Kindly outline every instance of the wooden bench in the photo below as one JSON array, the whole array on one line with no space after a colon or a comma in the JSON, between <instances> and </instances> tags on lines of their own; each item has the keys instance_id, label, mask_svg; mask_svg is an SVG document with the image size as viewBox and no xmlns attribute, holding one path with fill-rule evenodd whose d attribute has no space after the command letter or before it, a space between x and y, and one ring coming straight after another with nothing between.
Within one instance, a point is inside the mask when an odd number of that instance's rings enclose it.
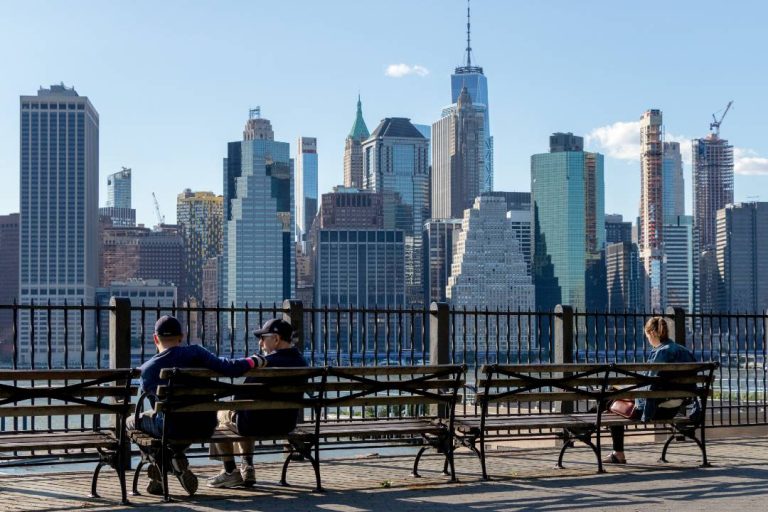
<instances>
[{"instance_id":1,"label":"wooden bench","mask_svg":"<svg viewBox=\"0 0 768 512\"><path fill-rule=\"evenodd\" d=\"M590 447L595 456L598 472L604 472L601 454L600 429L620 425L633 425L639 428L668 428L671 432L662 452L662 461L672 440L679 435L693 440L702 451L703 463L707 464L704 425L707 401L717 363L687 363L683 364L547 364L485 365L481 368L477 388L476 400L481 409L480 417L459 417L455 426L459 441L477 455L481 462L482 476L488 480L485 447L488 438L503 439L549 436L558 438L562 444L555 467L562 468L565 451L579 441ZM695 418L680 416L671 419L650 421L646 424L604 412L611 400L622 398L641 398L666 399L699 399L702 413ZM649 377L644 373L662 371L661 376Z\"/></svg>"},{"instance_id":2,"label":"wooden bench","mask_svg":"<svg viewBox=\"0 0 768 512\"><path fill-rule=\"evenodd\" d=\"M14 418L14 430L0 432L0 452L13 452L0 458L24 464L36 459L69 456L76 460L97 454L99 458L92 477L90 497L99 497L97 493L98 476L103 466L108 465L116 471L120 483L122 504L127 504L125 476L129 446L124 424L132 408L130 401L136 389L131 387L132 370L12 370L0 371L0 418ZM18 418L29 418L32 428L18 428ZM110 417L109 421L101 421L102 414Z\"/></svg>"},{"instance_id":3,"label":"wooden bench","mask_svg":"<svg viewBox=\"0 0 768 512\"><path fill-rule=\"evenodd\" d=\"M421 445L415 456L412 475L419 478L418 468L421 457L427 449L433 448L445 456L444 472L450 475L452 481L456 481L453 452L454 446L454 422L455 410L466 369L465 365L436 365L430 366L351 367L332 367L328 369L329 378L323 402L323 418L319 425L319 435L324 444L343 443L349 440L370 440L387 446L395 444Z\"/></svg>"},{"instance_id":4,"label":"wooden bench","mask_svg":"<svg viewBox=\"0 0 768 512\"><path fill-rule=\"evenodd\" d=\"M320 473L320 448L362 440L374 440L386 444L420 444L414 463L414 475L418 476L419 461L426 448L433 447L444 453L451 477L454 481L452 421L459 390L463 383L464 367L457 365L446 366L282 368L253 369L244 376L259 379L256 384L231 383L211 371L194 369L163 369L160 376L169 383L158 388L155 412L163 412L167 418L179 413L229 410L310 409L309 420L299 423L293 432L280 435L242 437L231 431L219 428L210 439L154 439L139 431L130 431L131 439L142 447L164 454L169 443L186 444L202 442L235 441L247 439L255 441L286 441L288 452L282 469L281 484L287 485L287 470L293 459L302 458L313 464L317 491L323 491ZM133 492L137 492L137 483L141 466L148 462L158 463L162 471L165 496L167 501L167 461L143 459L134 476ZM299 379L304 383L286 384L286 379ZM378 417L379 408L383 409L385 417Z\"/></svg>"},{"instance_id":5,"label":"wooden bench","mask_svg":"<svg viewBox=\"0 0 768 512\"><path fill-rule=\"evenodd\" d=\"M142 458L134 473L132 491L134 495L138 494L138 480L142 467L149 463L157 464L161 471L165 502L170 500L167 479L170 463L167 459L168 447L173 444L185 445L197 443L222 442L233 442L241 440L251 440L257 442L285 441L290 448L291 453L296 452L311 463L315 472L317 488L321 489L317 448L317 423L303 423L291 432L273 435L251 436L241 436L229 429L220 427L210 437L171 438L165 428L178 414L195 413L213 413L224 410L251 411L281 409L312 410L312 418L319 418L322 394L327 376L326 368L268 368L251 370L243 376L259 379L258 383L233 382L210 369L161 369L160 377L168 382L158 387L154 413L163 413L165 417L163 436L159 440L139 430L129 430L129 436L142 450ZM136 412L136 422L143 411L145 392L140 399ZM284 463L281 483L287 486L286 475L289 458Z\"/></svg>"}]
</instances>

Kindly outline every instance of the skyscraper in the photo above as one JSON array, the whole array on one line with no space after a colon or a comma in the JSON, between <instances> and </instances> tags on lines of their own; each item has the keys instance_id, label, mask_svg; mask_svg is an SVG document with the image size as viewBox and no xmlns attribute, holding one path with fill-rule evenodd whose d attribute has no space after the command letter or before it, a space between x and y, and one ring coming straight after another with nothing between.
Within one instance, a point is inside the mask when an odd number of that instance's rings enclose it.
<instances>
[{"instance_id":1,"label":"skyscraper","mask_svg":"<svg viewBox=\"0 0 768 512\"><path fill-rule=\"evenodd\" d=\"M487 79L483 72L483 68L472 64L472 52L470 34L470 8L468 3L467 10L467 36L465 61L463 65L456 68L451 78L451 104L457 104L462 89L466 87L474 109L483 114L484 131L483 129L484 141L483 170L480 192L493 191L493 138L490 133L488 89Z\"/></svg>"},{"instance_id":2,"label":"skyscraper","mask_svg":"<svg viewBox=\"0 0 768 512\"><path fill-rule=\"evenodd\" d=\"M99 208L99 215L110 218L113 227L134 227L136 223L136 211L132 208L131 197L131 180L132 170L123 166L121 171L108 175L107 180L107 198L106 207Z\"/></svg>"},{"instance_id":3,"label":"skyscraper","mask_svg":"<svg viewBox=\"0 0 768 512\"><path fill-rule=\"evenodd\" d=\"M699 245L699 278L701 307L702 311L711 311L718 310L721 304L718 264L718 258L716 254L717 236L716 228L717 220L717 212L734 202L734 164L733 147L727 140L719 138L719 132L713 132L707 137L693 140L692 145L693 160L692 171L693 210L694 226Z\"/></svg>"},{"instance_id":4,"label":"skyscraper","mask_svg":"<svg viewBox=\"0 0 768 512\"><path fill-rule=\"evenodd\" d=\"M14 213L7 215L0 215L0 304L5 305L18 301L19 283L19 213ZM12 352L13 330L13 316L11 310L0 310L0 359L4 359Z\"/></svg>"},{"instance_id":5,"label":"skyscraper","mask_svg":"<svg viewBox=\"0 0 768 512\"><path fill-rule=\"evenodd\" d=\"M424 225L424 270L425 302L446 302L446 288L451 272L455 247L462 225L462 219L431 219Z\"/></svg>"},{"instance_id":6,"label":"skyscraper","mask_svg":"<svg viewBox=\"0 0 768 512\"><path fill-rule=\"evenodd\" d=\"M517 240L512 231L511 223L506 214L506 202L500 197L482 195L475 199L473 207L465 211L455 250L450 277L446 289L446 298L454 309L488 309L492 311L531 311L535 306L534 287ZM468 343L476 342L479 350L486 350L489 340L497 340L499 350L507 350L508 339L517 339L517 326L493 322L486 326L484 322L475 323L471 318L464 322L462 317L456 317L456 336L466 337Z\"/></svg>"},{"instance_id":7,"label":"skyscraper","mask_svg":"<svg viewBox=\"0 0 768 512\"><path fill-rule=\"evenodd\" d=\"M227 304L244 305L271 304L292 297L295 284L294 227L293 166L289 143L275 141L270 120L261 118L260 109L252 109L243 133L243 140L229 143L227 156L224 160L224 217L223 302Z\"/></svg>"},{"instance_id":8,"label":"skyscraper","mask_svg":"<svg viewBox=\"0 0 768 512\"><path fill-rule=\"evenodd\" d=\"M318 168L317 139L312 137L302 137L298 138L295 179L296 227L296 242L306 241L307 235L310 229L318 208Z\"/></svg>"},{"instance_id":9,"label":"skyscraper","mask_svg":"<svg viewBox=\"0 0 768 512\"><path fill-rule=\"evenodd\" d=\"M406 278L407 296L410 303L423 303L422 272L422 232L424 223L429 217L429 185L428 142L407 118L385 118L377 127L371 135L362 145L364 160L364 188L381 193L384 197L384 217L388 216L388 209L394 213L394 227L403 231L405 238Z\"/></svg>"},{"instance_id":10,"label":"skyscraper","mask_svg":"<svg viewBox=\"0 0 768 512\"><path fill-rule=\"evenodd\" d=\"M531 167L534 234L533 239L533 269L536 292L537 310L550 311L558 304L568 304L580 310L602 310L607 306L603 247L605 242L604 199L604 167L602 154L583 151L582 139L571 134L554 134L550 153L536 154L531 157ZM568 139L567 146L560 142Z\"/></svg>"},{"instance_id":11,"label":"skyscraper","mask_svg":"<svg viewBox=\"0 0 768 512\"><path fill-rule=\"evenodd\" d=\"M653 109L645 112L641 118L641 187L639 233L639 249L646 277L646 307L658 310L665 308L663 276L663 233L664 215L663 192L663 137L662 114L660 110Z\"/></svg>"},{"instance_id":12,"label":"skyscraper","mask_svg":"<svg viewBox=\"0 0 768 512\"><path fill-rule=\"evenodd\" d=\"M448 114L433 124L431 191L431 218L436 219L461 218L466 208L472 207L475 199L483 188L485 177L484 122L485 112L474 109L467 87L463 87L455 108L451 109Z\"/></svg>"},{"instance_id":13,"label":"skyscraper","mask_svg":"<svg viewBox=\"0 0 768 512\"><path fill-rule=\"evenodd\" d=\"M345 141L344 158L344 187L362 188L364 179L362 144L364 140L368 139L370 135L364 120L362 112L361 100L358 95L356 117L351 130Z\"/></svg>"},{"instance_id":14,"label":"skyscraper","mask_svg":"<svg viewBox=\"0 0 768 512\"><path fill-rule=\"evenodd\" d=\"M532 255L532 223L531 192L503 191L483 192L483 195L505 198L506 204L507 216L512 224L512 231L518 241L526 263L529 275L532 275L531 271Z\"/></svg>"},{"instance_id":15,"label":"skyscraper","mask_svg":"<svg viewBox=\"0 0 768 512\"><path fill-rule=\"evenodd\" d=\"M674 224L677 218L685 214L684 184L682 155L681 155L679 142L664 142L662 153L662 178L663 188L662 192L663 202L663 210L666 223Z\"/></svg>"},{"instance_id":16,"label":"skyscraper","mask_svg":"<svg viewBox=\"0 0 768 512\"><path fill-rule=\"evenodd\" d=\"M717 212L716 225L717 230L716 247L717 264L719 273L720 311L735 312L762 313L768 309L768 202L753 202L728 205Z\"/></svg>"},{"instance_id":17,"label":"skyscraper","mask_svg":"<svg viewBox=\"0 0 768 512\"><path fill-rule=\"evenodd\" d=\"M61 304L94 303L98 276L98 227L99 115L88 98L61 84L39 89L37 96L21 96L20 169L20 302L27 304L31 302ZM38 354L47 354L47 335L51 336L51 360L58 365L64 360L64 319L57 317L53 320L50 334L46 322L40 315L40 325L35 325L35 349ZM20 337L20 360L24 363L29 361L30 342L28 320L22 317ZM69 336L71 356L78 357L79 336ZM79 332L78 320L71 314L71 333Z\"/></svg>"},{"instance_id":18,"label":"skyscraper","mask_svg":"<svg viewBox=\"0 0 768 512\"><path fill-rule=\"evenodd\" d=\"M184 282L179 285L181 289L179 295L181 301L193 298L199 301L203 299L203 267L210 258L214 258L222 254L223 248L223 197L210 192L193 192L189 189L185 189L182 193L177 196L177 220L184 243Z\"/></svg>"},{"instance_id":19,"label":"skyscraper","mask_svg":"<svg viewBox=\"0 0 768 512\"><path fill-rule=\"evenodd\" d=\"M606 247L606 272L608 311L614 312L629 311L640 311L644 309L645 300L643 287L644 276L639 258L638 249L636 245L630 241L623 241L614 243L609 243Z\"/></svg>"},{"instance_id":20,"label":"skyscraper","mask_svg":"<svg viewBox=\"0 0 768 512\"><path fill-rule=\"evenodd\" d=\"M698 311L698 302L695 292L698 281L698 258L693 227L693 220L691 216L681 215L674 219L668 217L664 225L664 275L666 306L683 308L686 312L690 313Z\"/></svg>"},{"instance_id":21,"label":"skyscraper","mask_svg":"<svg viewBox=\"0 0 768 512\"><path fill-rule=\"evenodd\" d=\"M108 175L107 180L107 199L106 206L117 208L132 208L131 189L131 168L122 167L121 171Z\"/></svg>"},{"instance_id":22,"label":"skyscraper","mask_svg":"<svg viewBox=\"0 0 768 512\"><path fill-rule=\"evenodd\" d=\"M622 214L605 214L606 244L632 241L632 226L631 222L624 222Z\"/></svg>"}]
</instances>

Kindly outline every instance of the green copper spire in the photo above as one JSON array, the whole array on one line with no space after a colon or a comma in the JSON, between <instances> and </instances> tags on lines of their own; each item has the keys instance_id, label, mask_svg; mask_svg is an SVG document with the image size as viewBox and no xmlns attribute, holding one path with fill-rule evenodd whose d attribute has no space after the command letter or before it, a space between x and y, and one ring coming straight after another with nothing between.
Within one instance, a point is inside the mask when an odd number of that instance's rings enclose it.
<instances>
[{"instance_id":1,"label":"green copper spire","mask_svg":"<svg viewBox=\"0 0 768 512\"><path fill-rule=\"evenodd\" d=\"M364 120L363 118L361 102L360 95L358 95L357 108L356 118L354 122L353 126L348 136L350 138L356 139L361 141L367 139L370 135Z\"/></svg>"}]
</instances>

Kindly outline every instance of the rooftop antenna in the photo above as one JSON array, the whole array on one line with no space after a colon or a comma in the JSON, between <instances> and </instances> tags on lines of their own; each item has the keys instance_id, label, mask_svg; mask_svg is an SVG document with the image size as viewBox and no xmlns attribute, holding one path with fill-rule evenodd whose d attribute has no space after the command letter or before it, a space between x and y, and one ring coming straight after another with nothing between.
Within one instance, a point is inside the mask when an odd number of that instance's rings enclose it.
<instances>
[{"instance_id":1,"label":"rooftop antenna","mask_svg":"<svg viewBox=\"0 0 768 512\"><path fill-rule=\"evenodd\" d=\"M471 67L471 55L470 32L471 25L470 20L470 0L467 0L467 46L466 50L467 54L467 67Z\"/></svg>"}]
</instances>

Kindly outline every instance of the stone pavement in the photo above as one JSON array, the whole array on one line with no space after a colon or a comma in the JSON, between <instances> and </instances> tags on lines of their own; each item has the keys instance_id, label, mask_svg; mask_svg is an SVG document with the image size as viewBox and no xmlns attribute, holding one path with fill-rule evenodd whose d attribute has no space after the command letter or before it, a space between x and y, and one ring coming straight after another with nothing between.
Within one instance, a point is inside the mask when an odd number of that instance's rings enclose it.
<instances>
[{"instance_id":1,"label":"stone pavement","mask_svg":"<svg viewBox=\"0 0 768 512\"><path fill-rule=\"evenodd\" d=\"M348 512L389 511L448 512L457 510L494 511L550 510L555 511L597 510L628 511L768 510L768 437L755 437L745 433L742 437L713 441L708 446L713 467L698 469L699 453L692 443L672 445L668 465L657 462L660 445L652 443L628 446L629 465L609 466L607 474L596 474L593 456L588 448L578 447L567 452L564 471L552 469L557 453L555 448L509 449L493 453L487 464L494 480L485 483L478 478L480 469L477 459L464 452L457 457L458 484L450 484L441 473L442 459L437 456L425 456L421 479L409 476L413 456L364 457L326 460L321 467L326 493L318 494L312 492L314 478L309 463L292 463L289 472L290 487L278 486L280 463L258 464L257 484L253 489L219 490L205 488L203 478L214 474L218 466L195 466L202 485L194 499L187 498L174 478L171 484L175 502L164 504L155 496L130 497L133 507L120 507L117 480L113 472L105 471L100 478L101 499L86 499L90 481L90 472L66 472L66 466L52 467L48 474L0 475L0 511L32 510L49 512L79 509L97 511L143 509L163 512L240 510L273 512L326 511ZM140 490L147 480L141 479Z\"/></svg>"}]
</instances>

